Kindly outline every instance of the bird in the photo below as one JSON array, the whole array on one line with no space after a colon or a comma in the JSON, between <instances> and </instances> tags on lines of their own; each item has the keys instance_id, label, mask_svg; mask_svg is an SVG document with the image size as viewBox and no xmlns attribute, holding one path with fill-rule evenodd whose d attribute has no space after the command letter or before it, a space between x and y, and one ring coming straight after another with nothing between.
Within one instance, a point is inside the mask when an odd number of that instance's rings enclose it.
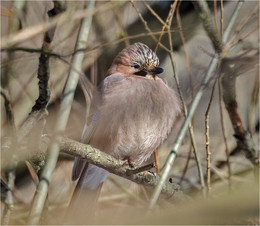
<instances>
[{"instance_id":1,"label":"bird","mask_svg":"<svg viewBox=\"0 0 260 226\"><path fill-rule=\"evenodd\" d=\"M128 46L118 53L107 72L105 78L94 92L89 112L82 135L81 142L88 144L120 160L125 160L133 167L139 166L150 158L154 152L166 139L173 128L177 117L181 110L179 98L176 92L162 79L158 75L164 71L159 65L159 59L156 54L145 44L139 42ZM78 180L71 203L78 215L83 216L93 207L93 203L97 201L101 187L109 172L104 169L88 163L79 157L75 157L72 173L72 181ZM80 208L78 203L82 203Z\"/></svg>"}]
</instances>

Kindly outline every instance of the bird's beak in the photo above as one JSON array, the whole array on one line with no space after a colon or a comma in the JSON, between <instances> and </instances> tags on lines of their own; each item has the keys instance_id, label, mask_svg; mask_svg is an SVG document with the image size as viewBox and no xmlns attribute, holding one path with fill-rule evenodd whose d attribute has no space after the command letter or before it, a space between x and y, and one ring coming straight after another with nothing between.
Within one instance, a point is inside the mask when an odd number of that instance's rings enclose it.
<instances>
[{"instance_id":1,"label":"bird's beak","mask_svg":"<svg viewBox=\"0 0 260 226\"><path fill-rule=\"evenodd\" d=\"M155 75L160 74L164 71L163 69L159 67L155 67L154 69L150 70L151 74Z\"/></svg>"},{"instance_id":2,"label":"bird's beak","mask_svg":"<svg viewBox=\"0 0 260 226\"><path fill-rule=\"evenodd\" d=\"M149 74L151 74L155 80L156 75L161 74L164 70L163 69L159 67L155 67L154 69L150 70L149 69Z\"/></svg>"}]
</instances>

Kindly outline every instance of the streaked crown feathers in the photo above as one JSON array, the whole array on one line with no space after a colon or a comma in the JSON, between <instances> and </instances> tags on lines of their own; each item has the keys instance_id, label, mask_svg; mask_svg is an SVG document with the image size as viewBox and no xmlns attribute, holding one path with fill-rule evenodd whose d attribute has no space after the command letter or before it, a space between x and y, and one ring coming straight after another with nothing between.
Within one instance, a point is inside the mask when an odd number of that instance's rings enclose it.
<instances>
[{"instance_id":1,"label":"streaked crown feathers","mask_svg":"<svg viewBox=\"0 0 260 226\"><path fill-rule=\"evenodd\" d=\"M127 65L131 66L134 63L138 64L142 67L147 68L153 68L159 65L159 60L156 54L146 45L138 42L131 45L122 50L117 56L114 61L114 63L119 64Z\"/></svg>"}]
</instances>

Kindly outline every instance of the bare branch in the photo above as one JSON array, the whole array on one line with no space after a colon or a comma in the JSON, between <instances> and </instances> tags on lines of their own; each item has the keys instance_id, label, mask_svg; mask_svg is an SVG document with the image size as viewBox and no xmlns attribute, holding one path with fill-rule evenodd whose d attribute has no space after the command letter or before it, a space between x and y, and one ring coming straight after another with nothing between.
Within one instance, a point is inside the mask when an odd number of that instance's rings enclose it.
<instances>
[{"instance_id":1,"label":"bare branch","mask_svg":"<svg viewBox=\"0 0 260 226\"><path fill-rule=\"evenodd\" d=\"M166 24L168 24L167 28L168 32L168 36L170 48L170 57L174 74L174 78L177 86L180 99L181 103L182 103L183 111L185 118L187 118L187 108L183 97L183 93L182 93L178 75L177 75L175 67L175 64L173 50L172 39L170 31L171 24L173 19L173 14L174 14L177 3L178 2L174 2L171 6L171 9L168 16L166 20ZM206 197L206 194L204 189L205 187L204 177L200 159L198 155L197 148L192 124L190 121L188 127L191 142L194 153L195 158L198 168L198 172L201 184L203 196Z\"/></svg>"},{"instance_id":2,"label":"bare branch","mask_svg":"<svg viewBox=\"0 0 260 226\"><path fill-rule=\"evenodd\" d=\"M10 97L8 91L2 88L1 88L0 92L3 98L4 98L4 102L5 108L8 124L9 125L15 129L15 126L13 114L13 110L12 110Z\"/></svg>"},{"instance_id":3,"label":"bare branch","mask_svg":"<svg viewBox=\"0 0 260 226\"><path fill-rule=\"evenodd\" d=\"M206 146L205 144L206 151L207 169L207 195L208 195L211 189L211 157L210 146L209 129L209 113L211 105L213 100L216 83L217 80L216 80L212 88L211 94L209 102L205 115L205 128Z\"/></svg>"},{"instance_id":4,"label":"bare branch","mask_svg":"<svg viewBox=\"0 0 260 226\"><path fill-rule=\"evenodd\" d=\"M220 118L222 133L225 146L225 151L227 160L226 161L228 170L228 174L229 188L231 187L231 169L229 155L229 149L227 139L226 130L224 122L223 108L222 105L223 105L222 100L222 90L221 83L220 79L218 79L219 103Z\"/></svg>"},{"instance_id":5,"label":"bare branch","mask_svg":"<svg viewBox=\"0 0 260 226\"><path fill-rule=\"evenodd\" d=\"M6 37L3 37L0 44L0 49L8 48L21 42L29 39L34 37L39 34L44 32L54 27L58 24L62 24L67 22L69 20L79 20L86 17L90 17L94 15L95 13L99 13L103 12L120 5L125 4L125 2L116 2L118 3L112 5L109 1L108 3L104 4L99 7L98 7L93 10L86 9L80 10L77 11L73 16L67 11L58 16L54 19L45 23L43 23L26 28L20 31L10 35Z\"/></svg>"},{"instance_id":6,"label":"bare branch","mask_svg":"<svg viewBox=\"0 0 260 226\"><path fill-rule=\"evenodd\" d=\"M207 1L193 1L193 3L195 7L199 14L199 16L203 23L204 28L210 38L216 52L219 53L222 51L222 43L221 38L215 24L210 11L206 2Z\"/></svg>"},{"instance_id":7,"label":"bare branch","mask_svg":"<svg viewBox=\"0 0 260 226\"><path fill-rule=\"evenodd\" d=\"M157 39L150 28L149 27L146 20L143 17L139 9L136 5L134 1L132 0L130 0L131 3L135 9L139 17L144 25L146 30L147 30L149 34L156 43L159 43L160 47L162 47L165 51L169 52L168 48L161 43L160 40ZM163 34L163 31L162 32Z\"/></svg>"},{"instance_id":8,"label":"bare branch","mask_svg":"<svg viewBox=\"0 0 260 226\"><path fill-rule=\"evenodd\" d=\"M132 168L127 164L124 163L124 161L118 160L111 156L89 145L85 144L72 140L68 138L61 138L60 143L60 148L62 152L70 154L74 156L78 156L85 159L90 163L107 170L112 173L130 180L136 183L151 187L156 187L157 183L158 185L159 178L158 176L154 176L150 174L143 172L139 172L145 170L151 167L151 165L146 165L149 167ZM165 183L162 189L162 193L168 198L174 195L174 193L179 191L179 186L169 182Z\"/></svg>"},{"instance_id":9,"label":"bare branch","mask_svg":"<svg viewBox=\"0 0 260 226\"><path fill-rule=\"evenodd\" d=\"M252 59L252 57L240 57L242 58L224 59L222 63L222 70L223 74L222 79L223 94L223 99L231 121L235 133L234 135L237 141L237 145L240 150L243 150L246 156L252 163L256 163L257 160L256 151L249 134L245 129L238 111L238 105L236 99L236 84L235 86L237 76L241 73L248 69L250 65L255 65L258 58L256 57Z\"/></svg>"}]
</instances>

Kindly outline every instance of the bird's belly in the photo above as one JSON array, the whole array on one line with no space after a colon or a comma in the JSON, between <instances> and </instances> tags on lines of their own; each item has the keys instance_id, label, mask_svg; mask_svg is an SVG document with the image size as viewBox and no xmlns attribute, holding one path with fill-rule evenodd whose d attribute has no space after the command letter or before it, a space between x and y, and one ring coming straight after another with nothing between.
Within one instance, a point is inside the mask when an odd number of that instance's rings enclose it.
<instances>
[{"instance_id":1,"label":"bird's belly","mask_svg":"<svg viewBox=\"0 0 260 226\"><path fill-rule=\"evenodd\" d=\"M149 159L152 154L155 150L165 139L170 130L171 126L168 124L169 129L164 127L165 123L162 123L161 127L156 123L150 123L150 125L147 125L147 121L144 125L140 124L130 127L126 132L123 127L119 128L117 136L121 139L119 139L111 154L117 158L122 160L126 159L130 159L133 164L137 166L141 165L144 162Z\"/></svg>"}]
</instances>

